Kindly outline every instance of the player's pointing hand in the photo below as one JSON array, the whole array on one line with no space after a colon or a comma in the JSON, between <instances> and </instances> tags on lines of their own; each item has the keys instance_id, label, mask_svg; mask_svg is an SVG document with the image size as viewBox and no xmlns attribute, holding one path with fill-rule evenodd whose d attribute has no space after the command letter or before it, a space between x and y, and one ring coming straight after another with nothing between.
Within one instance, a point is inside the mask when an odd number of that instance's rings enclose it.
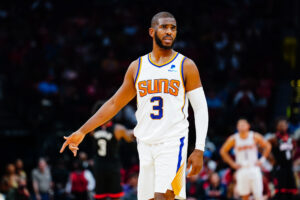
<instances>
[{"instance_id":1,"label":"player's pointing hand","mask_svg":"<svg viewBox=\"0 0 300 200\"><path fill-rule=\"evenodd\" d=\"M61 148L60 152L61 154L68 145L69 147L69 148L72 152L74 156L74 158L77 154L77 152L79 149L78 147L80 143L81 143L85 136L85 134L79 131L77 131L75 132L69 136L68 137L64 136L65 141L66 140L62 146L62 148Z\"/></svg>"},{"instance_id":2,"label":"player's pointing hand","mask_svg":"<svg viewBox=\"0 0 300 200\"><path fill-rule=\"evenodd\" d=\"M202 168L203 164L203 151L196 149L195 149L189 157L188 160L187 169L189 170L191 166L192 168L188 175L187 176L187 177L191 177L191 176L199 174Z\"/></svg>"}]
</instances>

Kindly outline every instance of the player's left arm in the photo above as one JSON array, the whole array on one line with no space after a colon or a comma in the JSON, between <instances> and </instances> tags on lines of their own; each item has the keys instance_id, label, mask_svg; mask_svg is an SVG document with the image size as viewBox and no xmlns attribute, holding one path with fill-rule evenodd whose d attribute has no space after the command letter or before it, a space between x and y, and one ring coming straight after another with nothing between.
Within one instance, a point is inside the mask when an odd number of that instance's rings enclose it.
<instances>
[{"instance_id":1,"label":"player's left arm","mask_svg":"<svg viewBox=\"0 0 300 200\"><path fill-rule=\"evenodd\" d=\"M254 133L254 139L258 145L262 148L263 148L262 156L259 161L260 163L258 164L262 164L268 157L271 151L272 146L271 146L270 142L264 139L262 135L258 133Z\"/></svg>"},{"instance_id":2,"label":"player's left arm","mask_svg":"<svg viewBox=\"0 0 300 200\"><path fill-rule=\"evenodd\" d=\"M133 142L134 138L133 134L133 130L130 130L126 129L126 127L120 124L117 124L115 127L114 133L117 140L119 140L123 139L127 142Z\"/></svg>"},{"instance_id":3,"label":"player's left arm","mask_svg":"<svg viewBox=\"0 0 300 200\"><path fill-rule=\"evenodd\" d=\"M208 111L207 104L200 77L198 69L196 65L192 60L187 58L184 62L183 68L185 84L186 94L192 106L194 113L196 132L196 140L195 149L192 153L188 159L188 163L187 168L189 169L192 165L192 169L188 176L196 175L201 171L203 164L203 155L204 151L205 143L208 127Z\"/></svg>"}]
</instances>

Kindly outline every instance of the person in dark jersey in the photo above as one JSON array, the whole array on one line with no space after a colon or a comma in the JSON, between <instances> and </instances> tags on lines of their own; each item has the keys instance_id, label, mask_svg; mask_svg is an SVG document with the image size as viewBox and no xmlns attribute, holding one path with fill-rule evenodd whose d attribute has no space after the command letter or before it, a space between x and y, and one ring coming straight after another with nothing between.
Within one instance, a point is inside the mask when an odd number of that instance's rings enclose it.
<instances>
[{"instance_id":1,"label":"person in dark jersey","mask_svg":"<svg viewBox=\"0 0 300 200\"><path fill-rule=\"evenodd\" d=\"M111 120L106 123L92 132L91 137L92 135L94 146L95 151L94 160L94 173L96 181L96 186L94 198L97 199L104 199L108 198L113 199L120 199L124 194L121 185L121 176L120 172L121 168L121 164L119 156L119 142L122 138L127 142L133 142L133 132L130 130L128 130L123 126L119 124L116 124ZM100 108L102 104L101 102L97 102L93 110L95 112Z\"/></svg>"},{"instance_id":2,"label":"person in dark jersey","mask_svg":"<svg viewBox=\"0 0 300 200\"><path fill-rule=\"evenodd\" d=\"M289 135L287 131L288 131L288 123L286 119L279 119L276 125L276 132L273 138L268 139L272 145L272 154L275 162L273 170L275 178L276 190L276 194L274 199L279 200L290 200L294 199L298 191L296 186L295 179L293 172L293 153L296 147L296 143L293 140Z\"/></svg>"}]
</instances>

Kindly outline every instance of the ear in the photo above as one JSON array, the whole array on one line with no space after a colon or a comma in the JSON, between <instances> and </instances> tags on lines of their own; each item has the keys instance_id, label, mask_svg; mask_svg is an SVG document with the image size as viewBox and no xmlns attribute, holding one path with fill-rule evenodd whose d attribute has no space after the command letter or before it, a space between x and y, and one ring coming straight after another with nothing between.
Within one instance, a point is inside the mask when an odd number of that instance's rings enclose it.
<instances>
[{"instance_id":1,"label":"ear","mask_svg":"<svg viewBox=\"0 0 300 200\"><path fill-rule=\"evenodd\" d=\"M155 32L154 28L150 27L149 30L149 34L153 39L154 37Z\"/></svg>"}]
</instances>

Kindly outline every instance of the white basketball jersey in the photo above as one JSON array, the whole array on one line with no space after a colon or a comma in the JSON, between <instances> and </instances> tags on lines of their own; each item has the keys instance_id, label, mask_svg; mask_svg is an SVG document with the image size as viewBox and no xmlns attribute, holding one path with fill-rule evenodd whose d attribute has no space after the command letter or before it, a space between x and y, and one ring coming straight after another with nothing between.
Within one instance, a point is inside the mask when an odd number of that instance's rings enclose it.
<instances>
[{"instance_id":1,"label":"white basketball jersey","mask_svg":"<svg viewBox=\"0 0 300 200\"><path fill-rule=\"evenodd\" d=\"M245 167L254 166L258 158L258 155L257 146L254 139L254 135L253 131L250 131L247 138L241 138L238 132L234 135L235 141L235 147L234 147L236 163L240 165Z\"/></svg>"},{"instance_id":2,"label":"white basketball jersey","mask_svg":"<svg viewBox=\"0 0 300 200\"><path fill-rule=\"evenodd\" d=\"M137 92L137 112L136 110L137 125L134 130L134 135L140 140L149 144L155 144L164 142L171 139L180 138L188 135L188 126L189 124L187 120L188 114L187 110L188 106L187 98L185 94L185 90L183 72L183 64L185 57L179 53L177 51L174 56L167 62L161 65L158 65L152 62L150 53L139 58L139 65L135 81L135 85Z\"/></svg>"}]
</instances>

